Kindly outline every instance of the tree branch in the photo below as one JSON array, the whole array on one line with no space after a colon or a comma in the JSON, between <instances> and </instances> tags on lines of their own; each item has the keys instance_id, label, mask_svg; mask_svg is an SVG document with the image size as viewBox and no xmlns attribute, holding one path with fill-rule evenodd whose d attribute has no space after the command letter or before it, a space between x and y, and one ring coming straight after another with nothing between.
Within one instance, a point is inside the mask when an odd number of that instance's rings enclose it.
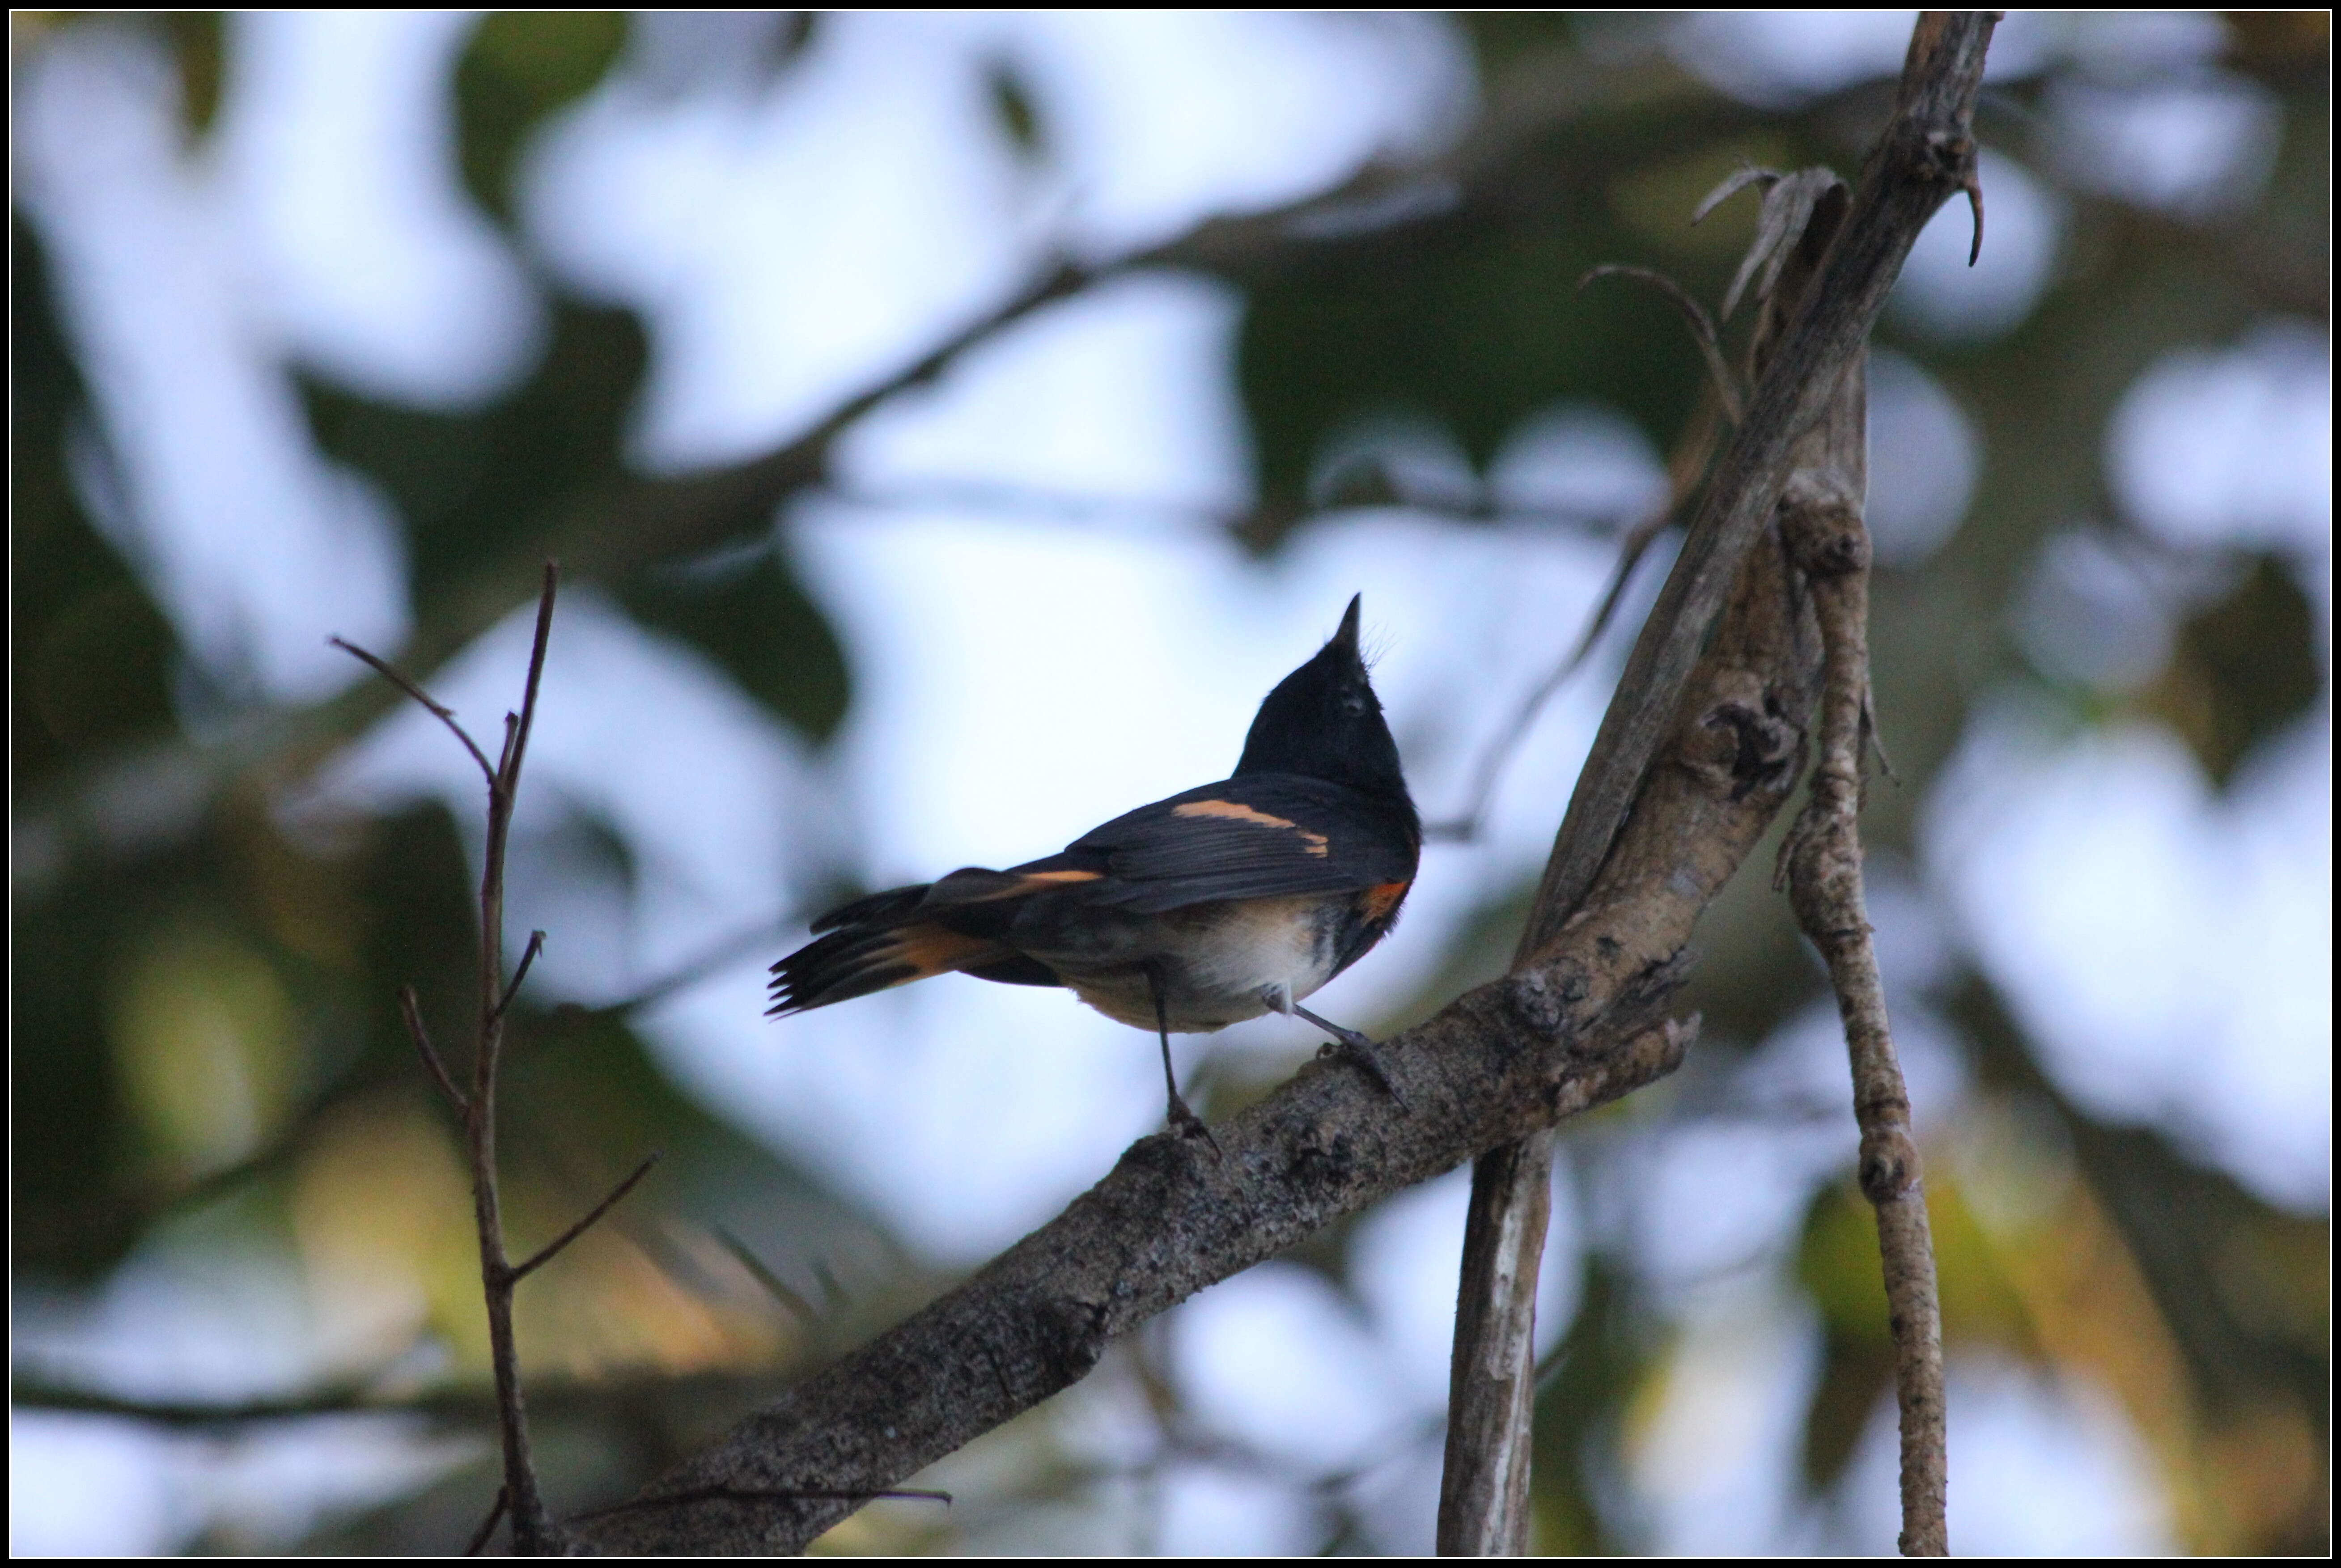
<instances>
[{"instance_id":1,"label":"tree branch","mask_svg":"<svg viewBox=\"0 0 2341 1568\"><path fill-rule=\"evenodd\" d=\"M1901 1549L1908 1555L1947 1555L1947 1459L1940 1311L1918 1152L1911 1134L1909 1102L1892 1042L1886 1001L1866 916L1858 817L1863 793L1863 764L1870 738L1866 590L1870 551L1862 510L1866 422L1858 366L1846 380L1838 406L1805 443L1809 452L1782 504L1780 528L1790 559L1808 584L1825 651L1818 752L1807 805L1782 847L1781 865L1798 924L1826 960L1846 1032L1859 1139L1858 1182L1876 1212L1895 1362L1900 1440Z\"/></svg>"},{"instance_id":2,"label":"tree branch","mask_svg":"<svg viewBox=\"0 0 2341 1568\"><path fill-rule=\"evenodd\" d=\"M1575 916L1673 718L1696 660L1750 544L1774 513L1796 468L1796 443L1820 420L1863 356L1868 334L1918 233L1948 194L1974 185L1975 150L1969 127L1995 14L1926 14L1914 30L1893 118L1868 160L1848 210L1816 184L1796 184L1768 208L1734 294L1760 261L1772 319L1758 325L1755 401L1712 476L1675 565L1633 650L1570 801L1515 958L1515 971L1534 962ZM1534 1299L1545 1231L1526 1211L1547 1202L1552 1142L1543 1137L1484 1156L1475 1168L1450 1375L1450 1431L1440 1513L1439 1551L1456 1553L1517 1553L1525 1550ZM1778 288L1792 256L1809 266L1827 245L1817 273ZM1718 195L1751 181L1736 175Z\"/></svg>"}]
</instances>

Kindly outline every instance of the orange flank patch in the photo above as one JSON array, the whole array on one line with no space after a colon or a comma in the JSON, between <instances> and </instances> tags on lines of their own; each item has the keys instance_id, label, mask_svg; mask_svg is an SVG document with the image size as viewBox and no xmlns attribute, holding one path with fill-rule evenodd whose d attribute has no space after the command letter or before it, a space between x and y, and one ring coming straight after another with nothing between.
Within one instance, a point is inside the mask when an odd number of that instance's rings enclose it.
<instances>
[{"instance_id":1,"label":"orange flank patch","mask_svg":"<svg viewBox=\"0 0 2341 1568\"><path fill-rule=\"evenodd\" d=\"M1102 874L1099 872L1081 869L1064 869L1046 872L1021 874L1021 880L1025 886L1014 890L1021 891L1037 890L1040 886L1073 884L1100 879Z\"/></svg>"},{"instance_id":2,"label":"orange flank patch","mask_svg":"<svg viewBox=\"0 0 2341 1568\"><path fill-rule=\"evenodd\" d=\"M1185 803L1173 809L1173 815L1189 818L1208 817L1250 823L1265 827L1296 830L1308 843L1307 853L1321 858L1329 854L1329 846L1325 836L1300 829L1294 822L1235 802L1212 799Z\"/></svg>"},{"instance_id":3,"label":"orange flank patch","mask_svg":"<svg viewBox=\"0 0 2341 1568\"><path fill-rule=\"evenodd\" d=\"M1410 886L1410 881L1396 881L1377 886L1368 890L1363 898L1364 914L1369 921L1379 921L1387 918L1405 896Z\"/></svg>"},{"instance_id":4,"label":"orange flank patch","mask_svg":"<svg viewBox=\"0 0 2341 1568\"><path fill-rule=\"evenodd\" d=\"M896 935L886 962L911 965L918 972L909 978L922 978L1005 958L1010 950L995 941L965 936L930 923L902 928Z\"/></svg>"}]
</instances>

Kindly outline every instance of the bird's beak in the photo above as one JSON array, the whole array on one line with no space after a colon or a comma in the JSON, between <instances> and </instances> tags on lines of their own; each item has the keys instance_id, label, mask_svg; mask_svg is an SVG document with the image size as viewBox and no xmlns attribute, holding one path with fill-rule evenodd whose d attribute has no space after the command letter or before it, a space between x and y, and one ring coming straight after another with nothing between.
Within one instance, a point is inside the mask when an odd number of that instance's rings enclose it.
<instances>
[{"instance_id":1,"label":"bird's beak","mask_svg":"<svg viewBox=\"0 0 2341 1568\"><path fill-rule=\"evenodd\" d=\"M1358 651L1361 599L1360 593L1353 596L1331 641L1354 654Z\"/></svg>"}]
</instances>

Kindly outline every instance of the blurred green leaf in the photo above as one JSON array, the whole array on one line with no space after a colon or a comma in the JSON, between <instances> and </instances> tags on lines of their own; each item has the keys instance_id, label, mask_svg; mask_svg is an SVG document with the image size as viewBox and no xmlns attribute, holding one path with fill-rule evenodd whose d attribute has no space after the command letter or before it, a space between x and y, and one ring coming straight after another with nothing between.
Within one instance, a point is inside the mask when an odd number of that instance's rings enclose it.
<instances>
[{"instance_id":1,"label":"blurred green leaf","mask_svg":"<svg viewBox=\"0 0 2341 1568\"><path fill-rule=\"evenodd\" d=\"M623 46L627 23L621 12L502 12L490 14L478 25L456 65L454 90L460 165L465 187L488 213L507 223L512 217L513 164L525 137L543 120L593 89L602 80Z\"/></svg>"},{"instance_id":2,"label":"blurred green leaf","mask_svg":"<svg viewBox=\"0 0 2341 1568\"><path fill-rule=\"evenodd\" d=\"M13 778L19 789L127 743L164 733L175 723L168 693L168 671L178 644L168 624L112 546L98 536L81 509L66 470L67 442L75 436L91 443L90 461L104 461L88 418L84 383L57 327L45 255L23 218L12 215L12 332L11 593Z\"/></svg>"},{"instance_id":3,"label":"blurred green leaf","mask_svg":"<svg viewBox=\"0 0 2341 1568\"><path fill-rule=\"evenodd\" d=\"M706 561L653 572L629 587L623 600L627 609L646 624L682 638L713 660L747 692L816 741L826 740L842 719L849 701L849 679L843 651L827 620L773 549L762 543Z\"/></svg>"},{"instance_id":4,"label":"blurred green leaf","mask_svg":"<svg viewBox=\"0 0 2341 1568\"><path fill-rule=\"evenodd\" d=\"M525 384L493 408L476 414L448 415L365 400L311 376L300 382L316 439L323 451L369 473L388 490L406 523L413 596L423 604L491 562L525 550L558 501L621 477L623 436L648 359L647 341L638 319L629 312L554 299L552 338L543 361Z\"/></svg>"},{"instance_id":5,"label":"blurred green leaf","mask_svg":"<svg viewBox=\"0 0 2341 1568\"><path fill-rule=\"evenodd\" d=\"M1261 491L1269 500L1299 503L1321 452L1350 426L1385 413L1425 415L1448 430L1479 467L1526 416L1558 400L1580 397L1616 404L1665 444L1689 414L1700 388L1698 361L1671 309L1644 290L1578 294L1573 286L1589 267L1625 252L1606 224L1590 233L1489 233L1479 226L1433 224L1360 242L1252 293L1237 347L1240 386L1257 448Z\"/></svg>"},{"instance_id":6,"label":"blurred green leaf","mask_svg":"<svg viewBox=\"0 0 2341 1568\"><path fill-rule=\"evenodd\" d=\"M2143 697L2144 706L2183 736L2216 784L2224 789L2255 745L2280 731L2313 706L2324 686L2313 610L2291 570L2276 556L2253 555L2232 590L2190 617L2181 628L2170 664Z\"/></svg>"}]
</instances>

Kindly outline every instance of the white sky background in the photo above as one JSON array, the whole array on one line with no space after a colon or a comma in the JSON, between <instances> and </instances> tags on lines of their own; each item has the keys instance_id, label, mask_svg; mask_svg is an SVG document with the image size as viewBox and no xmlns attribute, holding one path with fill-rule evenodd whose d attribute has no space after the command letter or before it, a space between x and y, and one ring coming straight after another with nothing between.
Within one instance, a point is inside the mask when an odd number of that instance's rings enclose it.
<instances>
[{"instance_id":1,"label":"white sky background","mask_svg":"<svg viewBox=\"0 0 2341 1568\"><path fill-rule=\"evenodd\" d=\"M1362 590L1377 677L1427 816L1458 805L1470 760L1599 588L1608 551L1581 536L1379 511L1312 522L1270 563L1246 560L1199 511L1246 501L1250 459L1228 357L1240 300L1213 282L1128 278L1027 321L865 422L840 449L848 489L876 496L973 482L1140 503L1069 519L931 504L800 503L782 538L845 644L857 696L839 742L815 755L698 659L579 590L563 597L521 829L551 832L566 799L613 824L643 869L633 908L597 908L556 877L515 886L513 928L553 931L539 976L550 993L601 1001L805 898L839 863L874 885L1041 855L1129 806L1226 773L1256 704ZM1473 94L1468 50L1430 17L827 16L808 58L779 83L653 93L626 66L535 143L521 202L526 243L566 285L642 311L653 347L634 452L660 470L762 450L1000 297L1055 246L1104 255L1211 213L1283 201L1452 128ZM217 136L200 161L176 154L171 73L128 35L96 29L45 52L19 85L17 189L45 242L119 471L83 475L94 513L173 617L213 690L304 700L352 678L325 633L393 646L406 622L404 571L385 499L310 449L284 366L297 358L374 395L473 408L527 372L543 314L506 242L462 197L443 132L454 18L272 15L237 18ZM2153 1120L2276 1201L2321 1209L2329 1164L2329 768L2323 708L2218 799L2158 731L2065 735L2004 704L1978 724L1932 799L1927 867L1878 905L1881 940L1922 973L1963 946L2011 996L2064 1087L2104 1114ZM645 1025L666 1066L702 1101L817 1167L938 1260L971 1265L1051 1215L1161 1116L1152 1043L1050 992L950 978L768 1025L760 956L662 1006ZM1294 1270L1256 1269L1173 1315L1173 1369L1200 1417L1300 1463L1330 1464L1439 1409L1461 1205L1453 1178L1395 1200L1360 1229L1361 1311ZM2236 538L2284 549L2321 609L2329 553L2329 407L2322 336L2280 323L2157 368L2107 437L2115 488L2146 524L2185 541ZM1771 1454L1811 1352L1799 1307L1762 1296L1685 1298L1689 1344L1748 1377L1676 1380L1723 1403L1671 1404L1629 1468L1662 1545L1728 1552L1810 1542ZM1988 1474L1995 1550L2128 1550L2162 1541L2125 1427L2092 1396L1983 1366L1954 1382L1954 1498ZM157 1245L87 1308L19 1302L20 1323L134 1393L297 1386L300 1332L250 1355L254 1307L297 1324L299 1286L255 1265L229 1290ZM100 1421L13 1420L11 1545L23 1552L162 1550L235 1513L233 1464ZM1431 849L1399 934L1324 994L1318 1010L1370 1027L1426 978L1471 908L1534 874L1615 663L1553 704L1509 774L1484 843ZM1895 306L1911 331L1956 341L2014 331L2052 277L2062 217L2046 183L1994 156L1986 264L1967 273L1963 210L1930 228ZM1915 564L1955 528L1983 454L1971 421L1915 362L1880 363L1876 472L1910 475L1877 506L1882 555ZM1753 98L1801 95L1898 62L1908 18L1692 18L1679 54ZM2252 92L2204 69L2154 112L2099 95L2060 107L2077 135L2195 153L2205 174L2126 194L2190 213L2266 168ZM1737 1171L1742 1228L1714 1227L1650 1194L1685 1278L1747 1247L1781 1245L1831 1160L1791 1138L1721 1139L1667 1156ZM1600 411L1553 410L1525 422L1499 464L1499 493L1578 485L1626 511L1658 474L1648 442ZM1291 1488L1197 1471L1172 1486L1164 1548L1307 1548L1314 1506ZM2189 18L2116 25L2011 18L1996 66L2200 59L2217 39ZM353 749L334 783L351 799L446 792L470 825L477 782L433 723L403 712ZM1004 49L1029 77L1055 151L1033 174L989 126L979 67ZM482 640L438 685L467 715L498 712L524 655L517 620ZM377 1437L320 1430L308 1478L267 1452L268 1489L347 1499ZM1908 1024L1921 1126L1962 1092L1956 1057L1913 998ZM1274 1018L1178 1045L1183 1075L1210 1051L1307 1052L1310 1033ZM1798 1078L1812 1053L1799 1024L1750 1070ZM2258 969L2209 958L2238 927L2267 937ZM1390 1508L1385 1545L1427 1543L1427 1514ZM2243 461L2238 444L2276 419L2286 462ZM1559 1202L1553 1273L1569 1274L1579 1231ZM1693 1463L1712 1486L1669 1489Z\"/></svg>"}]
</instances>

